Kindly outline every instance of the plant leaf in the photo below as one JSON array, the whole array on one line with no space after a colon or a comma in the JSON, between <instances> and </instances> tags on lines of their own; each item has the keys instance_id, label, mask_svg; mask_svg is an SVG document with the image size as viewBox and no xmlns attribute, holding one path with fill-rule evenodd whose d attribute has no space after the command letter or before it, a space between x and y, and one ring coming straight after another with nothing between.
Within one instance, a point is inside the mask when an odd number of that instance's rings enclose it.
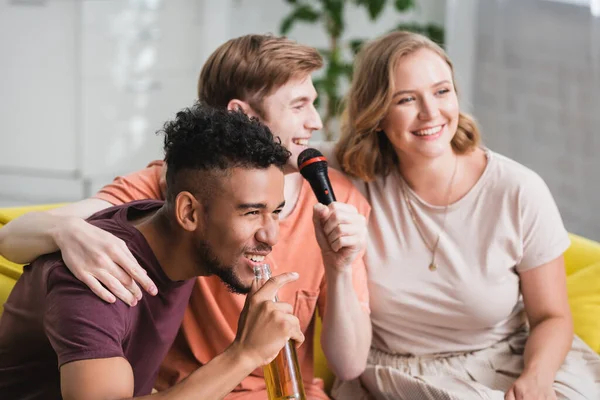
<instances>
[{"instance_id":1,"label":"plant leaf","mask_svg":"<svg viewBox=\"0 0 600 400\"><path fill-rule=\"evenodd\" d=\"M395 0L394 4L397 11L402 12L406 12L415 7L415 1L413 0Z\"/></svg>"},{"instance_id":2,"label":"plant leaf","mask_svg":"<svg viewBox=\"0 0 600 400\"><path fill-rule=\"evenodd\" d=\"M368 10L369 14L371 20L375 20L381 13L385 7L386 3L386 0L356 0L355 3L359 6L363 6Z\"/></svg>"},{"instance_id":3,"label":"plant leaf","mask_svg":"<svg viewBox=\"0 0 600 400\"><path fill-rule=\"evenodd\" d=\"M425 30L425 34L432 40L438 44L443 47L445 47L445 32L443 28L443 27L433 24L428 24Z\"/></svg>"},{"instance_id":4,"label":"plant leaf","mask_svg":"<svg viewBox=\"0 0 600 400\"><path fill-rule=\"evenodd\" d=\"M296 22L315 22L319 19L321 15L313 8L309 4L304 4L298 6L289 14L283 20L280 26L280 33L284 35L288 34Z\"/></svg>"},{"instance_id":5,"label":"plant leaf","mask_svg":"<svg viewBox=\"0 0 600 400\"><path fill-rule=\"evenodd\" d=\"M434 24L430 24L424 25L416 23L402 23L396 26L395 30L404 30L413 32L421 34L426 36L438 44L443 47L445 39L445 33L443 28L439 26Z\"/></svg>"},{"instance_id":6,"label":"plant leaf","mask_svg":"<svg viewBox=\"0 0 600 400\"><path fill-rule=\"evenodd\" d=\"M353 63L344 63L346 64L342 65L341 72L346 76L349 81L351 81L353 76Z\"/></svg>"},{"instance_id":7,"label":"plant leaf","mask_svg":"<svg viewBox=\"0 0 600 400\"><path fill-rule=\"evenodd\" d=\"M344 0L323 0L323 11L326 16L327 21L326 26L328 33L333 37L338 38L341 34L344 28L343 14L345 2Z\"/></svg>"},{"instance_id":8,"label":"plant leaf","mask_svg":"<svg viewBox=\"0 0 600 400\"><path fill-rule=\"evenodd\" d=\"M353 55L356 55L359 51L362 45L364 44L365 40L363 39L353 39L348 42L348 43L353 53Z\"/></svg>"},{"instance_id":9,"label":"plant leaf","mask_svg":"<svg viewBox=\"0 0 600 400\"><path fill-rule=\"evenodd\" d=\"M316 90L319 95L316 99L313 105L317 108L319 108L322 101L322 96L321 96L324 90L323 88L325 83L325 79L323 78L317 78L313 80L313 84Z\"/></svg>"}]
</instances>

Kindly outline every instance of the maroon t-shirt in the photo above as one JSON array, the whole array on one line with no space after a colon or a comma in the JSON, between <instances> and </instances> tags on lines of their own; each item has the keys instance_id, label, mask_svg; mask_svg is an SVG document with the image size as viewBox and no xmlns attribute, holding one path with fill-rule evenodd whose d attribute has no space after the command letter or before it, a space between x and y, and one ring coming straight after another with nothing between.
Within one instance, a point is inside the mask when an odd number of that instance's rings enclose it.
<instances>
[{"instance_id":1,"label":"maroon t-shirt","mask_svg":"<svg viewBox=\"0 0 600 400\"><path fill-rule=\"evenodd\" d=\"M92 216L88 221L124 240L130 250L158 287L158 293L155 297L145 294L136 307L130 307L118 299L114 304L105 303L68 271L59 252L38 258L26 267L7 300L0 322L0 399L61 399L59 366L72 361L115 357L125 357L132 367L135 381L134 396L150 394L160 365L176 335L192 290L194 280L175 282L170 280L163 271L145 238L129 221L159 208L163 202L141 201L107 209Z\"/></svg>"}]
</instances>

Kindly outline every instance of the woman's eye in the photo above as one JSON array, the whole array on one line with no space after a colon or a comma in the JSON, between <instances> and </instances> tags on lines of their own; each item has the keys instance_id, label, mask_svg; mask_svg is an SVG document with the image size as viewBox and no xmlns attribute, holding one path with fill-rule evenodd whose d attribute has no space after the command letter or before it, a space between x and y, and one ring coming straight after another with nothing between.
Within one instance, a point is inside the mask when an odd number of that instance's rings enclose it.
<instances>
[{"instance_id":1,"label":"woman's eye","mask_svg":"<svg viewBox=\"0 0 600 400\"><path fill-rule=\"evenodd\" d=\"M447 93L451 91L450 90L446 88L442 89L441 88L438 92L437 90L437 94L442 95Z\"/></svg>"},{"instance_id":2,"label":"woman's eye","mask_svg":"<svg viewBox=\"0 0 600 400\"><path fill-rule=\"evenodd\" d=\"M399 104L405 104L409 102L414 100L414 97L407 97L400 99L398 103Z\"/></svg>"}]
</instances>

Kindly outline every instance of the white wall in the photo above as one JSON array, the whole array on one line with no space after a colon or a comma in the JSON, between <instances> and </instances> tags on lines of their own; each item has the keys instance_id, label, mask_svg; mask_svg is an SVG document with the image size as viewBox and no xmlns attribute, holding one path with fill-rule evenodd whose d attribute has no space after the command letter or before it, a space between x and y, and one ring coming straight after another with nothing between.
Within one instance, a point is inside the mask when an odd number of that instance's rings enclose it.
<instances>
[{"instance_id":1,"label":"white wall","mask_svg":"<svg viewBox=\"0 0 600 400\"><path fill-rule=\"evenodd\" d=\"M78 142L76 134L78 106L77 95L78 88L76 76L78 72L77 54L78 12L77 3L70 1L51 1L45 6L12 6L10 1L1 1L0 6L0 116L1 143L0 172L19 169L59 176L69 176L77 170L78 165L77 148Z\"/></svg>"},{"instance_id":2,"label":"white wall","mask_svg":"<svg viewBox=\"0 0 600 400\"><path fill-rule=\"evenodd\" d=\"M116 175L143 168L150 160L161 157L161 137L154 134L178 109L191 104L195 98L195 83L203 57L204 41L197 38L207 37L205 3L192 0L129 0L68 0L24 1L0 1L0 119L3 123L0 133L0 205L6 205L76 200L90 194Z\"/></svg>"},{"instance_id":3,"label":"white wall","mask_svg":"<svg viewBox=\"0 0 600 400\"><path fill-rule=\"evenodd\" d=\"M592 18L589 8L564 2L531 0L480 0L477 15L478 25L473 37L477 38L473 71L473 95L474 113L483 128L483 140L489 147L522 163L539 173L547 183L558 205L568 230L600 241L600 215L597 211L597 200L600 196L600 181L597 174L600 169L600 137L597 132L600 121L600 34L600 18Z\"/></svg>"},{"instance_id":4,"label":"white wall","mask_svg":"<svg viewBox=\"0 0 600 400\"><path fill-rule=\"evenodd\" d=\"M75 200L92 194L116 175L142 169L148 161L162 157L161 137L154 134L178 110L192 103L196 96L196 81L203 62L216 47L230 38L250 33L278 33L280 21L290 8L284 0L13 0L0 3L0 206ZM349 7L347 11L347 37L373 37L390 29L403 19L390 7L375 24L368 20L365 10ZM446 0L421 0L421 7L403 20L431 21L444 25ZM327 40L320 27L298 25L289 37L316 47L325 47Z\"/></svg>"}]
</instances>

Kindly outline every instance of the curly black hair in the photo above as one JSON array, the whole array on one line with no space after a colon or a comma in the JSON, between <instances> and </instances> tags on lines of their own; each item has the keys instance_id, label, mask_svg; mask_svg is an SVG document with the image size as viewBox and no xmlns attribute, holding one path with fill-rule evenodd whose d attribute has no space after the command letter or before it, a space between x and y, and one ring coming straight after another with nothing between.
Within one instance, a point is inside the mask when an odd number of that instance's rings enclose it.
<instances>
[{"instance_id":1,"label":"curly black hair","mask_svg":"<svg viewBox=\"0 0 600 400\"><path fill-rule=\"evenodd\" d=\"M231 111L211 107L198 102L193 106L178 112L174 120L166 122L163 127L165 160L167 167L167 200L172 199L182 190L191 190L185 182L176 182L175 176L181 179L190 172L202 171L209 172L225 172L237 167L249 169L265 169L273 165L283 169L291 153L282 146L278 138L274 138L269 128L254 118L250 118L241 111Z\"/></svg>"}]
</instances>

